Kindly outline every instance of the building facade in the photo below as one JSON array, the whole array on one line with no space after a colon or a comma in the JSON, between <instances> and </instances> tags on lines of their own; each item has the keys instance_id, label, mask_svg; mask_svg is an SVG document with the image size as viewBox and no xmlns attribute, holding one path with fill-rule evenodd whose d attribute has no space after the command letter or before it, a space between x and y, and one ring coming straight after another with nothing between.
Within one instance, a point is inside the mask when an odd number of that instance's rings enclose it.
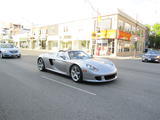
<instances>
[{"instance_id":1,"label":"building facade","mask_svg":"<svg viewBox=\"0 0 160 120\"><path fill-rule=\"evenodd\" d=\"M6 23L0 23L0 42L5 43L12 43L18 46L19 47L25 47L29 46L27 44L29 36L30 30L31 29L24 28L24 26L20 24Z\"/></svg>"},{"instance_id":2,"label":"building facade","mask_svg":"<svg viewBox=\"0 0 160 120\"><path fill-rule=\"evenodd\" d=\"M145 36L146 27L120 10L117 10L115 13L103 16L100 16L92 18L74 21L57 24L45 26L41 26L32 28L30 38L29 36L30 43L29 48L34 49L43 49L56 51L57 50L64 50L68 49L75 50L83 50L89 53L93 54L97 56L132 56L137 54L141 54L143 52L145 45Z\"/></svg>"},{"instance_id":3,"label":"building facade","mask_svg":"<svg viewBox=\"0 0 160 120\"><path fill-rule=\"evenodd\" d=\"M94 30L93 21L92 19L83 19L85 20L81 20L69 22L58 24L51 25L45 26L36 27L32 28L31 33L30 39L31 43L30 48L34 49L38 49L55 50L65 50L70 49L74 50L76 49L83 50L89 53L90 51L91 53L92 31Z\"/></svg>"},{"instance_id":4,"label":"building facade","mask_svg":"<svg viewBox=\"0 0 160 120\"><path fill-rule=\"evenodd\" d=\"M138 21L132 18L126 14L121 11L118 10L116 14L109 15L105 16L101 16L101 19L99 20L95 20L95 24L96 28L94 32L92 34L92 38L95 42L94 49L94 54L100 56L104 56L108 55L113 56L132 56L136 54L141 54L143 51L145 47L145 35L146 27L138 22Z\"/></svg>"}]
</instances>

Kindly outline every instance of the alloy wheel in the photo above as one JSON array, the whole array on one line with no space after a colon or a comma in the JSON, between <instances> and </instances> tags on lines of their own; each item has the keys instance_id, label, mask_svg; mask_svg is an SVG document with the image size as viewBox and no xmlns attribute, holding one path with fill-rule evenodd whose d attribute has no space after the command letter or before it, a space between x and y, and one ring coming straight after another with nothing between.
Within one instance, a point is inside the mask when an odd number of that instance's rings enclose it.
<instances>
[{"instance_id":1,"label":"alloy wheel","mask_svg":"<svg viewBox=\"0 0 160 120\"><path fill-rule=\"evenodd\" d=\"M44 71L45 69L45 67L44 62L42 58L39 58L37 62L38 68L40 71Z\"/></svg>"},{"instance_id":2,"label":"alloy wheel","mask_svg":"<svg viewBox=\"0 0 160 120\"><path fill-rule=\"evenodd\" d=\"M78 82L82 80L82 73L80 68L76 65L74 65L73 67L72 65L71 72L71 77L73 81Z\"/></svg>"}]
</instances>

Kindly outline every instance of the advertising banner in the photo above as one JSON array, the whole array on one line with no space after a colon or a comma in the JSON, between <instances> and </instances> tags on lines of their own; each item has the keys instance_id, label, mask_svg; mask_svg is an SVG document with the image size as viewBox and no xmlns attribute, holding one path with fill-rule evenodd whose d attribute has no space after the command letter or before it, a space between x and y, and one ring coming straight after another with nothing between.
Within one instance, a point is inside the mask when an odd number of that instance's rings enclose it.
<instances>
[{"instance_id":1,"label":"advertising banner","mask_svg":"<svg viewBox=\"0 0 160 120\"><path fill-rule=\"evenodd\" d=\"M118 31L118 38L117 36L118 39L127 40L131 40L131 38L132 34L126 32L120 31Z\"/></svg>"}]
</instances>

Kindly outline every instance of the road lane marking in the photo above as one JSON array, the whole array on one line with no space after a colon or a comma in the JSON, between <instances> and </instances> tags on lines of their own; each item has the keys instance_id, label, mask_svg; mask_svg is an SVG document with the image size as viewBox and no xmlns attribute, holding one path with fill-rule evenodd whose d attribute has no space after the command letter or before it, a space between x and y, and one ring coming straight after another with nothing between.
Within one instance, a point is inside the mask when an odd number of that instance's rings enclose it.
<instances>
[{"instance_id":1,"label":"road lane marking","mask_svg":"<svg viewBox=\"0 0 160 120\"><path fill-rule=\"evenodd\" d=\"M72 88L85 93L92 95L96 95L96 94L83 89L76 87L73 86L59 81L49 78L45 76L41 76L42 78L55 82L64 86Z\"/></svg>"}]
</instances>

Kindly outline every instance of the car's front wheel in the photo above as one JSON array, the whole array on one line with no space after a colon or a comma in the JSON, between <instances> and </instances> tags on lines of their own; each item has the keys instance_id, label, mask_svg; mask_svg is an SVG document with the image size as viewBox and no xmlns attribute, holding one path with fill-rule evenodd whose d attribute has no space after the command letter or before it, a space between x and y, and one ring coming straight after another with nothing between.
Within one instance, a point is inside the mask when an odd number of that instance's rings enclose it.
<instances>
[{"instance_id":1,"label":"car's front wheel","mask_svg":"<svg viewBox=\"0 0 160 120\"><path fill-rule=\"evenodd\" d=\"M18 56L17 57L17 58L21 58L21 55L20 55Z\"/></svg>"},{"instance_id":2,"label":"car's front wheel","mask_svg":"<svg viewBox=\"0 0 160 120\"><path fill-rule=\"evenodd\" d=\"M71 68L70 73L72 80L76 82L82 82L83 78L83 75L81 70L79 66L77 65L73 65Z\"/></svg>"},{"instance_id":3,"label":"car's front wheel","mask_svg":"<svg viewBox=\"0 0 160 120\"><path fill-rule=\"evenodd\" d=\"M38 58L37 63L38 69L41 71L45 71L45 66L44 62L42 58Z\"/></svg>"},{"instance_id":4,"label":"car's front wheel","mask_svg":"<svg viewBox=\"0 0 160 120\"><path fill-rule=\"evenodd\" d=\"M2 53L0 55L1 60L2 59L4 58L4 57Z\"/></svg>"}]
</instances>

